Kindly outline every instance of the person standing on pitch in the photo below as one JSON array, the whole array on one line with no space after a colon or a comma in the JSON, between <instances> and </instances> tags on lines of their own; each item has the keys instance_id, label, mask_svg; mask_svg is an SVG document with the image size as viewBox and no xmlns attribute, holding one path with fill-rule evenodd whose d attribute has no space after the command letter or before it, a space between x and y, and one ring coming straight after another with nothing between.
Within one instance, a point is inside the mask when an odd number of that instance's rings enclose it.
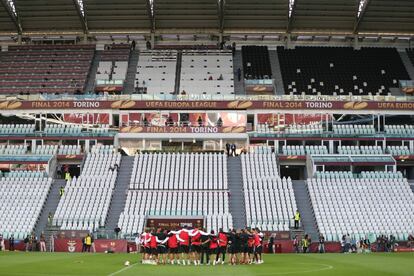
<instances>
[{"instance_id":1,"label":"person standing on pitch","mask_svg":"<svg viewBox=\"0 0 414 276\"><path fill-rule=\"evenodd\" d=\"M294 215L294 228L297 229L299 228L300 216L300 214L298 210L296 210L296 213Z\"/></svg>"},{"instance_id":2,"label":"person standing on pitch","mask_svg":"<svg viewBox=\"0 0 414 276\"><path fill-rule=\"evenodd\" d=\"M200 264L203 265L204 261L204 256L206 256L206 263L208 264L209 260L210 244L211 240L209 235L202 235L201 238L201 245Z\"/></svg>"},{"instance_id":3,"label":"person standing on pitch","mask_svg":"<svg viewBox=\"0 0 414 276\"><path fill-rule=\"evenodd\" d=\"M9 251L14 251L14 244L15 240L14 239L14 235L12 234L9 239Z\"/></svg>"},{"instance_id":4,"label":"person standing on pitch","mask_svg":"<svg viewBox=\"0 0 414 276\"><path fill-rule=\"evenodd\" d=\"M219 229L218 240L219 246L218 251L216 257L216 263L219 263L220 255L222 256L221 263L222 264L224 264L226 253L228 241L227 233L226 235L225 231L224 233L222 228Z\"/></svg>"},{"instance_id":5,"label":"person standing on pitch","mask_svg":"<svg viewBox=\"0 0 414 276\"><path fill-rule=\"evenodd\" d=\"M319 237L319 241L318 252L321 253L325 253L325 239L323 235L321 234Z\"/></svg>"},{"instance_id":6,"label":"person standing on pitch","mask_svg":"<svg viewBox=\"0 0 414 276\"><path fill-rule=\"evenodd\" d=\"M175 261L179 262L178 245L177 234L172 234L172 233L168 235L168 245L170 261L171 264L174 264Z\"/></svg>"},{"instance_id":7,"label":"person standing on pitch","mask_svg":"<svg viewBox=\"0 0 414 276\"><path fill-rule=\"evenodd\" d=\"M42 252L46 252L46 239L43 233L40 236L40 251Z\"/></svg>"}]
</instances>

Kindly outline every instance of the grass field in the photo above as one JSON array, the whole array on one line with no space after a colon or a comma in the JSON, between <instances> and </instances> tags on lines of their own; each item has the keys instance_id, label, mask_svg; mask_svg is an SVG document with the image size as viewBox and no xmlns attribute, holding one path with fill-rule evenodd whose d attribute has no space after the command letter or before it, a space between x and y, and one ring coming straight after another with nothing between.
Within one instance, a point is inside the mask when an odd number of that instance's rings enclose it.
<instances>
[{"instance_id":1,"label":"grass field","mask_svg":"<svg viewBox=\"0 0 414 276\"><path fill-rule=\"evenodd\" d=\"M264 256L265 263L261 265L246 265L232 266L228 265L202 266L143 265L138 262L139 255L131 254L90 254L68 253L28 253L16 252L10 253L0 252L0 275L20 276L27 275L41 276L52 275L61 276L84 275L146 275L163 275L176 276L187 275L191 276L206 275L212 276L229 275L261 275L265 276L272 275L343 275L352 276L361 275L365 276L372 275L414 275L414 253L384 253L360 255L342 254L315 254L299 255L291 254L269 255ZM125 268L124 263L127 259L131 262L131 266Z\"/></svg>"}]
</instances>

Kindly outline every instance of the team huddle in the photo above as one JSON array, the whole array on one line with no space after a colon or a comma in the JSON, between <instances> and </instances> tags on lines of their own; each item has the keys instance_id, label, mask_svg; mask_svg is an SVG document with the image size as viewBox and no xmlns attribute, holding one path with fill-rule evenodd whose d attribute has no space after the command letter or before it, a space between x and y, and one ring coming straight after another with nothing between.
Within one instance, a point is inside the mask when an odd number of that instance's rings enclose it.
<instances>
[{"instance_id":1,"label":"team huddle","mask_svg":"<svg viewBox=\"0 0 414 276\"><path fill-rule=\"evenodd\" d=\"M251 229L233 230L229 232L224 232L222 228L217 235L213 230L209 233L201 229L187 227L170 231L162 229L150 231L146 231L141 235L140 242L144 249L144 253L142 263L147 264L158 264L199 265L213 265L225 263L226 253L229 253L229 264L233 265L240 264L259 264L263 263L262 257L263 241L264 234L258 229Z\"/></svg>"}]
</instances>

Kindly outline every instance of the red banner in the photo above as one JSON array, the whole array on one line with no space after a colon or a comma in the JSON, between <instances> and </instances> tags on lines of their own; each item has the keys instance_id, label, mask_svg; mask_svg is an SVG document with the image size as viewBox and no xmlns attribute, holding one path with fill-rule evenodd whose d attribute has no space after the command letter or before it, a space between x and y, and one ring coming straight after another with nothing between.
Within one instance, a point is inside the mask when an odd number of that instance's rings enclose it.
<instances>
[{"instance_id":1,"label":"red banner","mask_svg":"<svg viewBox=\"0 0 414 276\"><path fill-rule=\"evenodd\" d=\"M225 101L182 101L178 100L174 101L135 101L131 100L109 101L95 101L88 100L84 101L4 101L0 102L0 110L15 110L38 109L44 110L51 109L67 109L90 110L100 109L133 110L139 109L148 110L246 110L250 109L299 110L388 110L406 110L410 111L414 110L414 102L372 101L290 101L283 100L276 101L251 101L247 100Z\"/></svg>"},{"instance_id":2,"label":"red banner","mask_svg":"<svg viewBox=\"0 0 414 276\"><path fill-rule=\"evenodd\" d=\"M118 253L122 253L127 252L127 240L109 240L99 239L94 241L95 252L101 252L110 251ZM82 239L55 239L55 252L82 252ZM93 252L93 246L90 251Z\"/></svg>"},{"instance_id":3,"label":"red banner","mask_svg":"<svg viewBox=\"0 0 414 276\"><path fill-rule=\"evenodd\" d=\"M81 124L81 123L88 124L109 124L109 114L107 113L95 113L91 114L87 113L88 114L76 113L70 113L68 114L64 114L63 117L64 121L67 122Z\"/></svg>"}]
</instances>

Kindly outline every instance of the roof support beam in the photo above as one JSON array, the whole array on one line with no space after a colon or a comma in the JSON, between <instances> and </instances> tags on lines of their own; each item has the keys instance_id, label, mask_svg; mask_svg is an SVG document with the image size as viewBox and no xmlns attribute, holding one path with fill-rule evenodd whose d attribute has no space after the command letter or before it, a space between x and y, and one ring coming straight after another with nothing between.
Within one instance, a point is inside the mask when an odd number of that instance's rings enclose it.
<instances>
[{"instance_id":1,"label":"roof support beam","mask_svg":"<svg viewBox=\"0 0 414 276\"><path fill-rule=\"evenodd\" d=\"M151 26L151 32L154 33L156 28L155 15L155 0L147 0L147 11Z\"/></svg>"},{"instance_id":2,"label":"roof support beam","mask_svg":"<svg viewBox=\"0 0 414 276\"><path fill-rule=\"evenodd\" d=\"M87 34L89 30L88 29L88 28L85 11L83 7L82 8L78 0L73 0L74 5L78 14L78 16L81 22L84 33Z\"/></svg>"},{"instance_id":3,"label":"roof support beam","mask_svg":"<svg viewBox=\"0 0 414 276\"><path fill-rule=\"evenodd\" d=\"M298 0L287 0L289 1L288 6L288 17L287 28L286 32L289 33L291 29L291 26L293 22L293 20L295 13L296 9L296 5Z\"/></svg>"},{"instance_id":4,"label":"roof support beam","mask_svg":"<svg viewBox=\"0 0 414 276\"><path fill-rule=\"evenodd\" d=\"M1 3L4 8L7 12L10 18L13 22L16 28L18 34L22 34L23 31L21 25L20 20L17 13L15 6L14 7L15 11L13 11L7 0L0 0ZM14 1L13 4L14 6Z\"/></svg>"},{"instance_id":5,"label":"roof support beam","mask_svg":"<svg viewBox=\"0 0 414 276\"><path fill-rule=\"evenodd\" d=\"M218 8L219 14L218 18L219 22L219 27L220 33L223 33L224 28L224 24L225 8L225 0L219 0L218 3L219 7Z\"/></svg>"},{"instance_id":6,"label":"roof support beam","mask_svg":"<svg viewBox=\"0 0 414 276\"><path fill-rule=\"evenodd\" d=\"M370 0L359 0L359 3L357 8L356 17L354 25L354 29L353 32L354 34L358 33L359 27L362 20L364 16L368 6L370 2Z\"/></svg>"}]
</instances>

